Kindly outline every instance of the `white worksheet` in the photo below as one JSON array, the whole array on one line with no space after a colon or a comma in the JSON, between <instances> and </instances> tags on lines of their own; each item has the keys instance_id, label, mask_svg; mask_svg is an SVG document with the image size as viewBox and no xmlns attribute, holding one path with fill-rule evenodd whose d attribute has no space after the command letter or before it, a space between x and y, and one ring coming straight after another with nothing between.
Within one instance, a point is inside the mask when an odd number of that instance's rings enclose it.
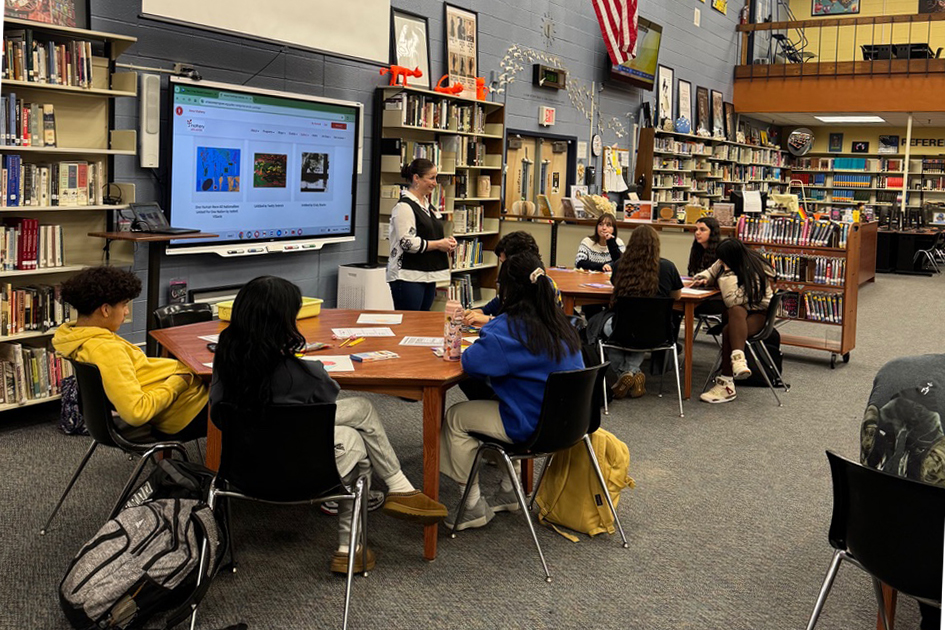
<instances>
[{"instance_id":1,"label":"white worksheet","mask_svg":"<svg viewBox=\"0 0 945 630\"><path fill-rule=\"evenodd\" d=\"M304 361L321 362L327 372L354 372L354 365L349 355L340 355L326 356L305 356L301 358Z\"/></svg>"},{"instance_id":2,"label":"white worksheet","mask_svg":"<svg viewBox=\"0 0 945 630\"><path fill-rule=\"evenodd\" d=\"M219 341L219 335L217 334L214 334L210 335L206 335L198 337L199 339L207 341L207 342L216 343Z\"/></svg>"},{"instance_id":3,"label":"white worksheet","mask_svg":"<svg viewBox=\"0 0 945 630\"><path fill-rule=\"evenodd\" d=\"M442 345L444 341L442 337L430 337L406 336L400 341L399 345L408 346L433 347L437 347Z\"/></svg>"},{"instance_id":4,"label":"white worksheet","mask_svg":"<svg viewBox=\"0 0 945 630\"><path fill-rule=\"evenodd\" d=\"M395 335L389 327L373 327L369 328L333 328L332 332L337 338L360 337L394 337Z\"/></svg>"},{"instance_id":5,"label":"white worksheet","mask_svg":"<svg viewBox=\"0 0 945 630\"><path fill-rule=\"evenodd\" d=\"M363 313L359 317L356 323L361 324L374 324L393 325L402 324L403 314L366 313Z\"/></svg>"},{"instance_id":6,"label":"white worksheet","mask_svg":"<svg viewBox=\"0 0 945 630\"><path fill-rule=\"evenodd\" d=\"M715 289L703 289L684 287L681 291L682 295L699 296L708 294L713 292Z\"/></svg>"}]
</instances>

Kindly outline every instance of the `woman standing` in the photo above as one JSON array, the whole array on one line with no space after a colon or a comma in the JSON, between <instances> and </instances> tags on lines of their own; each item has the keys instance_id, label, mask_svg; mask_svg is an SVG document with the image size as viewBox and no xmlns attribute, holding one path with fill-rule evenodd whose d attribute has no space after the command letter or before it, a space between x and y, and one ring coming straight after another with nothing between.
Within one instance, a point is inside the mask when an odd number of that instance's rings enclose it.
<instances>
[{"instance_id":1,"label":"woman standing","mask_svg":"<svg viewBox=\"0 0 945 630\"><path fill-rule=\"evenodd\" d=\"M450 280L449 254L456 247L456 241L451 237L444 237L442 217L429 198L437 185L437 168L431 161L422 158L414 160L402 169L402 175L409 185L407 190L393 208L389 228L390 253L386 277L391 289L395 310L429 311L434 298L436 283Z\"/></svg>"},{"instance_id":2,"label":"woman standing","mask_svg":"<svg viewBox=\"0 0 945 630\"><path fill-rule=\"evenodd\" d=\"M696 227L688 264L688 275L693 276L702 271L709 268L717 259L716 251L720 242L720 225L717 219L713 217L701 217L695 223Z\"/></svg>"},{"instance_id":3,"label":"woman standing","mask_svg":"<svg viewBox=\"0 0 945 630\"><path fill-rule=\"evenodd\" d=\"M605 212L599 218L595 227L595 231L593 235L582 240L579 246L575 261L575 268L596 271L611 272L615 266L625 248L623 241L617 237L617 229L615 217Z\"/></svg>"}]
</instances>

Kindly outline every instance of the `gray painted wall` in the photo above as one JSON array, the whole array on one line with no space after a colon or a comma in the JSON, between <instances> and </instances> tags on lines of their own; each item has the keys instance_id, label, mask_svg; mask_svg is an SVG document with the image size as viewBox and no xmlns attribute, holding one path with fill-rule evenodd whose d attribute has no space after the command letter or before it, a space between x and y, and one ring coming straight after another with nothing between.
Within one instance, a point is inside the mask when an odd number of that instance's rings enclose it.
<instances>
[{"instance_id":1,"label":"gray painted wall","mask_svg":"<svg viewBox=\"0 0 945 630\"><path fill-rule=\"evenodd\" d=\"M161 280L162 303L166 298L166 288L171 279L186 279L189 289L241 283L261 274L277 274L298 283L305 295L325 298L327 307L335 304L337 265L365 261L368 256L372 98L374 88L387 80L379 77L378 66L260 42L139 18L140 3L123 0L91 0L92 29L137 36L138 42L119 61L168 69L177 61L195 65L206 79L364 102L366 106L363 174L359 180L355 242L328 246L320 252L226 259L211 255L165 257ZM606 72L606 53L590 0L563 2L555 0L522 0L514 5L501 0L468 0L456 3L479 13L479 65L487 79L512 43L557 56L573 78L600 86ZM664 26L660 62L674 69L677 77L692 82L694 100L696 85L721 91L731 101L737 9L724 16L698 0L640 0L640 15ZM572 106L567 93L532 87L528 67L507 90L507 126L527 131L538 131L538 105L556 106L558 123L549 132L588 139L591 123ZM653 101L653 93L630 88L606 86L599 98L602 121L617 119L629 130L634 122L628 115L637 111L643 99ZM396 7L428 16L433 80L439 79L443 65L443 3L437 0L393 0ZM154 173L138 168L136 159L120 157L116 159L115 180L135 182L138 201L161 200L163 168ZM130 99L117 100L117 128L137 128L137 103ZM134 322L121 331L134 342L143 341L145 322L143 297L134 303ZM629 134L621 138L605 125L602 133L604 142L630 147ZM136 254L135 271L146 281L147 255L143 245ZM546 40L541 28L549 19L554 25L554 40ZM693 26L693 9L702 10L701 28Z\"/></svg>"}]
</instances>

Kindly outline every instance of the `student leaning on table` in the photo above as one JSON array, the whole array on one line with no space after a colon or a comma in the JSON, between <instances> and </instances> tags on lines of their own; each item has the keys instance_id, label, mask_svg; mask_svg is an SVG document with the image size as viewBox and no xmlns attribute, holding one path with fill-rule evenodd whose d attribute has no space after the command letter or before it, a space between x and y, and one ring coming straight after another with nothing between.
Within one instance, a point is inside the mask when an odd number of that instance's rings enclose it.
<instances>
[{"instance_id":1,"label":"student leaning on table","mask_svg":"<svg viewBox=\"0 0 945 630\"><path fill-rule=\"evenodd\" d=\"M447 412L441 435L440 471L457 482L463 493L479 443L470 433L482 433L510 443L526 441L534 432L539 418L547 376L554 371L581 369L583 364L578 335L554 300L554 292L539 258L531 252L524 252L508 258L499 271L500 314L482 328L479 339L464 352L461 359L464 372L474 377L489 380L497 399L468 401L455 404ZM485 526L497 511L516 511L518 507L511 480L504 477L498 492L488 502L481 496L477 479L470 488L463 520L455 525L457 530ZM452 528L453 523L448 518L446 524Z\"/></svg>"},{"instance_id":2,"label":"student leaning on table","mask_svg":"<svg viewBox=\"0 0 945 630\"><path fill-rule=\"evenodd\" d=\"M141 280L134 274L116 267L105 266L85 269L62 284L62 299L76 309L78 316L75 322L62 324L51 339L55 349L67 358L96 365L100 371L106 395L124 422L133 426L150 425L152 433L158 438L169 436L176 440L185 441L206 435L206 421L207 387L184 364L174 359L147 357L142 350L116 334L129 312L129 303L141 292Z\"/></svg>"},{"instance_id":3,"label":"student leaning on table","mask_svg":"<svg viewBox=\"0 0 945 630\"><path fill-rule=\"evenodd\" d=\"M718 260L706 270L696 275L693 280L692 287L718 285L726 310L723 316L724 327L722 334L722 363L720 375L716 377L714 386L700 396L701 400L711 403L723 403L733 401L736 396L734 381L747 378L751 375L743 349L749 336L760 331L765 323L767 309L774 291L775 272L761 255L736 239L728 239L719 244L717 251Z\"/></svg>"},{"instance_id":4,"label":"student leaning on table","mask_svg":"<svg viewBox=\"0 0 945 630\"><path fill-rule=\"evenodd\" d=\"M434 299L436 283L450 281L449 253L456 247L456 240L451 237L445 237L442 216L430 200L430 196L437 186L437 167L430 161L422 158L414 160L402 169L402 174L409 187L392 210L389 229L390 253L386 276L396 310L429 311Z\"/></svg>"},{"instance_id":5,"label":"student leaning on table","mask_svg":"<svg viewBox=\"0 0 945 630\"><path fill-rule=\"evenodd\" d=\"M353 482L360 472L375 469L389 490L382 509L389 515L409 521L432 524L442 520L448 512L444 506L416 490L404 474L375 409L367 399L355 397L337 398L340 387L327 373L321 363L302 361L296 355L306 342L297 327L296 316L302 304L300 288L285 279L270 276L263 276L250 281L239 292L234 303L230 325L221 332L215 356L210 398L212 404L222 401L232 402L245 409L271 404L335 403L335 458L338 471L347 484ZM353 503L348 500L339 503L339 546L330 563L331 572L346 573ZM375 554L368 548L366 571L375 565ZM354 571L362 572L362 556L357 554Z\"/></svg>"},{"instance_id":6,"label":"student leaning on table","mask_svg":"<svg viewBox=\"0 0 945 630\"><path fill-rule=\"evenodd\" d=\"M616 264L625 248L623 241L617 237L617 228L615 216L606 212L598 218L593 235L582 240L575 258L575 268L597 271L611 272Z\"/></svg>"}]
</instances>

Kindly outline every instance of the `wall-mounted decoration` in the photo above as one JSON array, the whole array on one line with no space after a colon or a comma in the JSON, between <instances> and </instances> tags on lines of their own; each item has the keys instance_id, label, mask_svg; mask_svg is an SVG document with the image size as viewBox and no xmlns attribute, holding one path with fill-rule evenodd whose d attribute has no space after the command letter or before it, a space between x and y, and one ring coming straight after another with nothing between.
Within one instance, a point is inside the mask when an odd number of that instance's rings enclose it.
<instances>
[{"instance_id":1,"label":"wall-mounted decoration","mask_svg":"<svg viewBox=\"0 0 945 630\"><path fill-rule=\"evenodd\" d=\"M730 141L736 141L737 129L736 125L734 103L724 102L725 130L725 136Z\"/></svg>"},{"instance_id":2,"label":"wall-mounted decoration","mask_svg":"<svg viewBox=\"0 0 945 630\"><path fill-rule=\"evenodd\" d=\"M854 141L851 145L851 153L869 153L869 142L865 141Z\"/></svg>"},{"instance_id":3,"label":"wall-mounted decoration","mask_svg":"<svg viewBox=\"0 0 945 630\"><path fill-rule=\"evenodd\" d=\"M724 111L723 102L723 96L721 92L711 90L712 124L711 130L713 137L725 138L725 133Z\"/></svg>"},{"instance_id":4,"label":"wall-mounted decoration","mask_svg":"<svg viewBox=\"0 0 945 630\"><path fill-rule=\"evenodd\" d=\"M894 154L899 153L899 143L900 137L896 135L880 135L878 139L879 141L878 154Z\"/></svg>"},{"instance_id":5,"label":"wall-mounted decoration","mask_svg":"<svg viewBox=\"0 0 945 630\"><path fill-rule=\"evenodd\" d=\"M728 0L712 0L712 8L718 11L724 15L727 14L727 8Z\"/></svg>"},{"instance_id":6,"label":"wall-mounted decoration","mask_svg":"<svg viewBox=\"0 0 945 630\"><path fill-rule=\"evenodd\" d=\"M858 14L860 11L860 0L812 0L811 16L818 16L846 14ZM920 5L924 0L920 0Z\"/></svg>"},{"instance_id":7,"label":"wall-mounted decoration","mask_svg":"<svg viewBox=\"0 0 945 630\"><path fill-rule=\"evenodd\" d=\"M63 26L89 29L89 5L88 0L5 0L5 17L33 21Z\"/></svg>"},{"instance_id":8,"label":"wall-mounted decoration","mask_svg":"<svg viewBox=\"0 0 945 630\"><path fill-rule=\"evenodd\" d=\"M456 7L449 4L444 4L445 17L446 63L450 83L459 82L464 86L467 94L476 94L476 79L478 71L478 34L477 27L478 13Z\"/></svg>"},{"instance_id":9,"label":"wall-mounted decoration","mask_svg":"<svg viewBox=\"0 0 945 630\"><path fill-rule=\"evenodd\" d=\"M841 152L843 144L843 133L830 133L828 139L828 152Z\"/></svg>"},{"instance_id":10,"label":"wall-mounted decoration","mask_svg":"<svg viewBox=\"0 0 945 630\"><path fill-rule=\"evenodd\" d=\"M945 13L945 1L941 0L919 0L918 13L922 14L937 13Z\"/></svg>"},{"instance_id":11,"label":"wall-mounted decoration","mask_svg":"<svg viewBox=\"0 0 945 630\"><path fill-rule=\"evenodd\" d=\"M710 135L711 121L710 115L709 92L707 88L703 87L697 87L696 94L697 107L696 112L696 133L700 135Z\"/></svg>"},{"instance_id":12,"label":"wall-mounted decoration","mask_svg":"<svg viewBox=\"0 0 945 630\"><path fill-rule=\"evenodd\" d=\"M674 71L667 66L659 65L658 69L657 78L658 91L657 92L657 128L664 131L673 131L674 127L673 118L673 87Z\"/></svg>"},{"instance_id":13,"label":"wall-mounted decoration","mask_svg":"<svg viewBox=\"0 0 945 630\"><path fill-rule=\"evenodd\" d=\"M391 8L391 15L392 32L391 37L391 64L393 64L411 69L419 68L422 73L420 77L411 81L412 86L430 89L431 85L428 28L428 21L426 17L407 12L399 9Z\"/></svg>"},{"instance_id":14,"label":"wall-mounted decoration","mask_svg":"<svg viewBox=\"0 0 945 630\"><path fill-rule=\"evenodd\" d=\"M678 93L677 110L676 131L682 133L689 133L692 129L692 112L691 89L691 83L679 78L677 87ZM688 131L681 131L681 128L686 128Z\"/></svg>"}]
</instances>

